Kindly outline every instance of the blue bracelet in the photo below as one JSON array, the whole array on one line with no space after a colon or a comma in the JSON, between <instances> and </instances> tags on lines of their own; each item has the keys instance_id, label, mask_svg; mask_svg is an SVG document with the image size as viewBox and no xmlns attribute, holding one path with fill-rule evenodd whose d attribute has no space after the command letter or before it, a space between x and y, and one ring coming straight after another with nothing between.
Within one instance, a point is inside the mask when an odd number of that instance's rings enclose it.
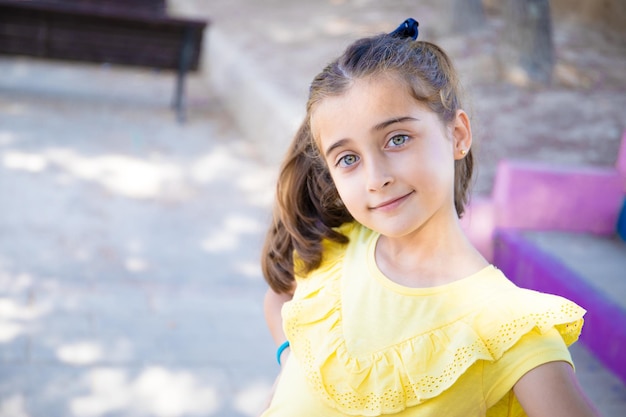
<instances>
[{"instance_id":1,"label":"blue bracelet","mask_svg":"<svg viewBox=\"0 0 626 417\"><path fill-rule=\"evenodd\" d=\"M289 347L290 345L289 341L286 341L282 344L281 344L277 351L277 352L276 356L278 364L281 365L281 356L285 349Z\"/></svg>"}]
</instances>

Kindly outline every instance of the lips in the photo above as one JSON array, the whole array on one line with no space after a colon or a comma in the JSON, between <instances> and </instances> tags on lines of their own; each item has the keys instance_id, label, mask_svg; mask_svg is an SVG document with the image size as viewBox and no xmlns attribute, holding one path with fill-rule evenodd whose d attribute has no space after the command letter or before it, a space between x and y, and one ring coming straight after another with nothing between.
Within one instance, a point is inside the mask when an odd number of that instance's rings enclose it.
<instances>
[{"instance_id":1,"label":"lips","mask_svg":"<svg viewBox=\"0 0 626 417\"><path fill-rule=\"evenodd\" d=\"M391 210L397 207L401 204L413 194L413 192L409 193L399 197L387 200L377 205L370 208L372 210Z\"/></svg>"}]
</instances>

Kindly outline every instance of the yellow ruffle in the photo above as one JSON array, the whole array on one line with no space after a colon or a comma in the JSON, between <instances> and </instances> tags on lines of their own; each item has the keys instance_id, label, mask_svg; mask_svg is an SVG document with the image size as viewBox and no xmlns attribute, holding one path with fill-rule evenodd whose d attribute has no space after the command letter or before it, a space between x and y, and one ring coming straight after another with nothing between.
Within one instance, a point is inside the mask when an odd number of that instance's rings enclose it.
<instances>
[{"instance_id":1,"label":"yellow ruffle","mask_svg":"<svg viewBox=\"0 0 626 417\"><path fill-rule=\"evenodd\" d=\"M584 310L575 304L563 298L513 287L516 297L502 297L484 306L480 306L452 323L418 335L383 350L353 357L348 350L342 329L341 288L340 281L342 264L341 247L330 243L322 269L312 277L298 281L297 296L283 307L285 330L291 345L292 353L300 362L310 386L329 406L349 415L361 415L372 416L395 413L437 396L452 385L471 365L480 360L496 361L524 335L534 330L544 333L553 328L557 328L568 346L578 339L582 326Z\"/></svg>"}]
</instances>

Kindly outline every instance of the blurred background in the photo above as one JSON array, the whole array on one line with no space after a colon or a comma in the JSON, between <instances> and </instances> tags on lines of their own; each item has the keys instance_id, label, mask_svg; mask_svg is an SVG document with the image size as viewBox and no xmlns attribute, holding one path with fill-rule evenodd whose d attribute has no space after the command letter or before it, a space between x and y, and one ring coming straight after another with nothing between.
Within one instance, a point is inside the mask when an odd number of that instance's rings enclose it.
<instances>
[{"instance_id":1,"label":"blurred background","mask_svg":"<svg viewBox=\"0 0 626 417\"><path fill-rule=\"evenodd\" d=\"M392 30L409 16L420 21L420 39L439 43L453 58L467 93L466 106L471 114L479 168L474 187L475 198L490 199L500 160L517 159L571 167L615 168L626 124L626 3L621 0L483 0L396 0L382 3L370 0L261 1L249 0L180 0L127 2L87 0L0 1L0 417L80 416L210 416L233 417L256 416L266 401L278 370L274 345L265 327L261 304L266 287L260 271L259 254L270 213L277 167L303 115L310 80L355 38ZM593 350L579 343L572 349L582 384L606 417L626 414L625 357L609 366ZM181 84L181 107L175 109L178 64L153 64L144 56L154 45L136 47L121 36L140 29L158 41L157 50L164 49L184 21L196 22L194 32L183 32L188 50L175 43L174 54L189 53L191 70ZM68 59L62 47L54 49L48 39L54 32L61 47L86 38L82 31L93 16L110 25L119 45L127 47L118 63L85 54ZM626 269L613 270L623 281L613 283L618 298L625 299ZM614 327L626 332L626 322L615 320Z\"/></svg>"}]
</instances>

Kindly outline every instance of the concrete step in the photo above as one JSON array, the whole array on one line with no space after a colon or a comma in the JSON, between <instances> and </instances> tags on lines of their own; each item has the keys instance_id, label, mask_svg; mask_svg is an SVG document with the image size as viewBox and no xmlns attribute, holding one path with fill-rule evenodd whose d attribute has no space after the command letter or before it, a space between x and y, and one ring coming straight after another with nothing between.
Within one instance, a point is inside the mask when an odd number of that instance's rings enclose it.
<instances>
[{"instance_id":1,"label":"concrete step","mask_svg":"<svg viewBox=\"0 0 626 417\"><path fill-rule=\"evenodd\" d=\"M577 303L587 310L581 341L609 370L626 383L626 362L622 349L626 342L626 244L618 237L605 237L584 233L579 233L548 231L530 231L500 230L496 232L494 250L494 263L513 281L520 286L563 296Z\"/></svg>"}]
</instances>

